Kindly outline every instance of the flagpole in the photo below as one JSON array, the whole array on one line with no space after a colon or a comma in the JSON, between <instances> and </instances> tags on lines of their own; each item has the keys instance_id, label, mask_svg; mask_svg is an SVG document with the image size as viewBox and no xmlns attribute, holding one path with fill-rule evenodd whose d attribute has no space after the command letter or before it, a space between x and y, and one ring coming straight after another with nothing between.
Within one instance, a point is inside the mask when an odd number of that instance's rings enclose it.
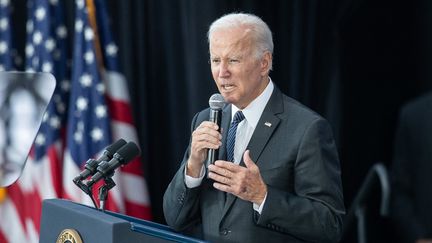
<instances>
[{"instance_id":1,"label":"flagpole","mask_svg":"<svg viewBox=\"0 0 432 243\"><path fill-rule=\"evenodd\" d=\"M0 188L0 203L1 203L5 200L6 196L6 189L4 188Z\"/></svg>"},{"instance_id":2,"label":"flagpole","mask_svg":"<svg viewBox=\"0 0 432 243\"><path fill-rule=\"evenodd\" d=\"M96 9L93 0L86 0L86 4L88 11L88 16L90 25L94 33L94 44L97 62L100 69L98 70L104 70L104 65L102 56L102 52L101 48L99 35L98 32L96 16Z\"/></svg>"}]
</instances>

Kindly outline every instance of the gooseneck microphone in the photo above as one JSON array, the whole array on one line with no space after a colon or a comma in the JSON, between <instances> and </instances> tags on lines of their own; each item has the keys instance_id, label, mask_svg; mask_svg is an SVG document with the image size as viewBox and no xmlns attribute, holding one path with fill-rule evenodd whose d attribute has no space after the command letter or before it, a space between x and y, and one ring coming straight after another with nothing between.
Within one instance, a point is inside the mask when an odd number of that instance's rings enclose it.
<instances>
[{"instance_id":1,"label":"gooseneck microphone","mask_svg":"<svg viewBox=\"0 0 432 243\"><path fill-rule=\"evenodd\" d=\"M97 171L97 168L99 164L103 161L108 161L112 159L114 154L118 150L126 144L126 141L123 139L119 139L114 143L105 148L105 149L102 154L98 159L90 159L86 162L84 170L76 177L75 177L73 181L75 182L83 180L90 176L94 175Z\"/></svg>"},{"instance_id":2,"label":"gooseneck microphone","mask_svg":"<svg viewBox=\"0 0 432 243\"><path fill-rule=\"evenodd\" d=\"M102 161L97 168L97 171L86 184L87 188L91 188L94 184L103 178L108 178L113 176L115 170L119 167L125 165L131 161L135 157L140 155L140 151L137 145L133 142L129 142L123 146L115 153L110 161Z\"/></svg>"},{"instance_id":3,"label":"gooseneck microphone","mask_svg":"<svg viewBox=\"0 0 432 243\"><path fill-rule=\"evenodd\" d=\"M214 93L210 98L209 101L210 110L209 121L216 123L219 127L219 133L221 130L221 125L222 109L225 105L225 101L222 95L218 93ZM218 156L218 149L208 149L207 155L206 166L207 168L209 164L214 164L214 163Z\"/></svg>"}]
</instances>

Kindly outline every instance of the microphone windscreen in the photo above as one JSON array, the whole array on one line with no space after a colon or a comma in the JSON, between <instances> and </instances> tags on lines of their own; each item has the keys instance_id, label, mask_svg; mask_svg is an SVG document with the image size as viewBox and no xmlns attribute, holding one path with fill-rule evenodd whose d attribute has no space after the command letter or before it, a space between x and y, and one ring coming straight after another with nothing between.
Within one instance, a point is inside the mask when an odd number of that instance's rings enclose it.
<instances>
[{"instance_id":1,"label":"microphone windscreen","mask_svg":"<svg viewBox=\"0 0 432 243\"><path fill-rule=\"evenodd\" d=\"M126 142L124 139L120 139L118 140L114 143L105 148L106 152L107 151L112 155L116 152L127 143Z\"/></svg>"},{"instance_id":2,"label":"microphone windscreen","mask_svg":"<svg viewBox=\"0 0 432 243\"><path fill-rule=\"evenodd\" d=\"M212 95L209 100L209 104L210 108L216 110L220 110L224 107L225 103L225 101L222 95L218 93L216 93Z\"/></svg>"},{"instance_id":3,"label":"microphone windscreen","mask_svg":"<svg viewBox=\"0 0 432 243\"><path fill-rule=\"evenodd\" d=\"M116 153L119 156L116 156L121 158L121 162L122 164L126 164L135 157L140 155L140 150L137 145L133 142L128 142L128 143L120 148Z\"/></svg>"}]
</instances>

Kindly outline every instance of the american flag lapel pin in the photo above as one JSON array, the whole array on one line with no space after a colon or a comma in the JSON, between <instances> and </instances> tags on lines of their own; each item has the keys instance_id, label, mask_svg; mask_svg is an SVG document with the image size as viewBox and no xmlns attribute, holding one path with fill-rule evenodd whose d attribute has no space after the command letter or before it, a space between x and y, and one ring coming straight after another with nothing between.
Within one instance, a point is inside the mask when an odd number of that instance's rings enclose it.
<instances>
[{"instance_id":1,"label":"american flag lapel pin","mask_svg":"<svg viewBox=\"0 0 432 243\"><path fill-rule=\"evenodd\" d=\"M264 125L270 127L273 125L269 122L265 122Z\"/></svg>"}]
</instances>

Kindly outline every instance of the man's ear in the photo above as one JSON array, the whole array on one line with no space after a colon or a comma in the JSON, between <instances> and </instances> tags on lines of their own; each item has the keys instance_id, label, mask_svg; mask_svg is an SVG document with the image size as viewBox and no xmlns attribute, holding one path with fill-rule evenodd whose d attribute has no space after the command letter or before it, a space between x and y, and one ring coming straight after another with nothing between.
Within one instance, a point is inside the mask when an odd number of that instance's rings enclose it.
<instances>
[{"instance_id":1,"label":"man's ear","mask_svg":"<svg viewBox=\"0 0 432 243\"><path fill-rule=\"evenodd\" d=\"M270 52L266 51L263 55L262 59L261 60L261 74L265 76L266 75L268 74L272 67L272 54Z\"/></svg>"}]
</instances>

